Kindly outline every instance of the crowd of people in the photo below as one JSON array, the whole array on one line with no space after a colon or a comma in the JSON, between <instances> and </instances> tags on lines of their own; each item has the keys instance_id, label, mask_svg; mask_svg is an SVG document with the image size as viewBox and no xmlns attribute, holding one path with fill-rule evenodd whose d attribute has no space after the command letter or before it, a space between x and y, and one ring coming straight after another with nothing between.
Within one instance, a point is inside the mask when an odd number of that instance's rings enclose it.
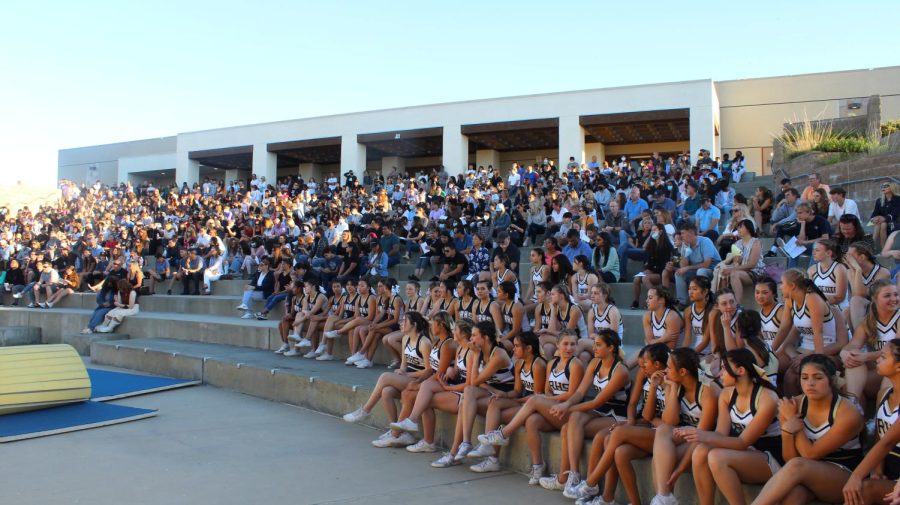
<instances>
[{"instance_id":1,"label":"crowd of people","mask_svg":"<svg viewBox=\"0 0 900 505\"><path fill-rule=\"evenodd\" d=\"M265 319L281 305L279 354L335 361L334 343L346 336L351 352L344 364L369 369L381 347L394 357L365 405L344 417L353 423L365 419L380 401L392 422L391 429L372 443L378 447L405 447L412 452L435 452L435 410L457 415L453 446L431 465L445 468L477 457L473 472L497 471L501 448L524 426L533 468L528 481L587 503L610 504L619 481L633 504L640 503L632 460L652 456L656 505L675 503L674 483L682 473L693 473L700 503L711 504L718 488L730 503L744 503L742 483L766 484L754 503L802 503L813 499L875 504L888 493L897 496L892 479L900 478L900 427L894 426L900 409L900 307L895 270L883 267L880 255L900 260L900 187L887 183L871 217L873 235L866 234L858 208L842 188L827 188L814 173L801 193L785 178L777 196L764 186L748 197L733 190L746 168L742 154L714 160L703 150L693 162L688 155L605 162L513 164L508 173L472 166L462 175L373 176L361 182L354 174L327 174L323 184L293 176L270 184L264 178L166 187L64 183L59 204L0 215L1 280L16 304L24 296L29 307L50 309L73 291L95 291L98 305L84 331L110 331L139 309L140 296L168 296L179 282L184 295L210 295L221 278L248 279L238 310L244 318ZM623 352L623 315L612 296L611 283L632 283L631 309L643 308L643 346L630 356ZM561 432L560 472L546 477L540 433ZM810 268L774 272L764 258L785 253L793 267L797 246L812 258ZM390 272L406 261L414 271L402 287ZM487 431L474 437L474 418L485 415ZM768 252L761 243L763 235L780 239ZM581 467L584 443L590 444L589 465ZM751 295L759 310L745 309Z\"/></svg>"}]
</instances>

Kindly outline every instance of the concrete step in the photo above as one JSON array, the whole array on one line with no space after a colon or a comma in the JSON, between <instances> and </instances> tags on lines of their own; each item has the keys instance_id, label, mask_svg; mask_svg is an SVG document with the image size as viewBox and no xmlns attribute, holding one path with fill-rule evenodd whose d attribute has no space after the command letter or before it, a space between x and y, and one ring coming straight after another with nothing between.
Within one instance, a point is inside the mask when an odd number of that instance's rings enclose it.
<instances>
[{"instance_id":1,"label":"concrete step","mask_svg":"<svg viewBox=\"0 0 900 505\"><path fill-rule=\"evenodd\" d=\"M337 363L308 360L288 360L267 352L218 345L161 339L93 343L91 358L92 363L187 379L200 380L207 384L275 401L296 405L339 416L356 409L366 401L380 374L387 371L381 368L361 370L344 367ZM524 432L520 429L501 453L501 462L505 467L524 473L530 471L530 459ZM543 454L549 473L558 471L561 452L559 434L555 432L542 435ZM436 442L445 448L452 443L455 416L437 411ZM650 459L635 461L641 494L648 502L653 495ZM675 492L681 503L693 503L697 501L694 484L689 473L682 476L676 484ZM381 430L388 429L388 420L381 406L377 406L365 423ZM745 485L745 495L748 502L754 498L761 487ZM582 471L585 466L591 443L587 439L582 456ZM483 419L478 418L473 433L478 435L484 431ZM620 487L616 498L621 502L625 501L624 491ZM725 503L720 495L716 503Z\"/></svg>"},{"instance_id":2,"label":"concrete step","mask_svg":"<svg viewBox=\"0 0 900 505\"><path fill-rule=\"evenodd\" d=\"M243 313L234 308L242 301L240 295L220 295L200 296L156 294L141 296L138 301L142 312L172 312L190 314L199 314L213 316L239 316ZM75 293L65 298L55 307L80 308L93 310L96 306L96 296L92 293ZM283 303L277 303L270 313L270 320L279 320L283 314ZM264 309L264 302L253 301L250 308L257 312Z\"/></svg>"},{"instance_id":3,"label":"concrete step","mask_svg":"<svg viewBox=\"0 0 900 505\"><path fill-rule=\"evenodd\" d=\"M0 347L42 344L42 332L41 327L31 326L0 326Z\"/></svg>"},{"instance_id":4,"label":"concrete step","mask_svg":"<svg viewBox=\"0 0 900 505\"><path fill-rule=\"evenodd\" d=\"M95 342L116 341L127 340L131 337L127 334L121 333L94 333L90 334L74 333L70 333L62 335L62 343L70 345L75 348L79 355L84 356L90 356L91 349L91 345Z\"/></svg>"}]
</instances>

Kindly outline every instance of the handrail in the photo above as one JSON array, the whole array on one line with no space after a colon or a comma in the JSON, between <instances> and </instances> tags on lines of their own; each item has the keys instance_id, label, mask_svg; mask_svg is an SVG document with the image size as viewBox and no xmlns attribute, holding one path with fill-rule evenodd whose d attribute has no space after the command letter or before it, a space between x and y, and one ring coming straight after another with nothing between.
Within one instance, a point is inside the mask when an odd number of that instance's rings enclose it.
<instances>
[{"instance_id":1,"label":"handrail","mask_svg":"<svg viewBox=\"0 0 900 505\"><path fill-rule=\"evenodd\" d=\"M846 185L855 184L880 180L887 179L897 184L900 184L900 178L890 175L885 175L881 176L877 176L850 180L846 182L842 183L842 185Z\"/></svg>"}]
</instances>

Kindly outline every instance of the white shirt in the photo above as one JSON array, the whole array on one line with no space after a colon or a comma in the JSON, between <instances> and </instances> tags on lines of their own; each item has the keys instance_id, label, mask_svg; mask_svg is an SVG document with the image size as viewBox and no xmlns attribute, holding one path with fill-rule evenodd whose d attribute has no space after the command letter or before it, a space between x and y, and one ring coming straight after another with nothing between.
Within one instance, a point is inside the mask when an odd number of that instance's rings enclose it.
<instances>
[{"instance_id":1,"label":"white shirt","mask_svg":"<svg viewBox=\"0 0 900 505\"><path fill-rule=\"evenodd\" d=\"M520 184L521 178L517 171L512 171L508 177L508 186L516 186Z\"/></svg>"},{"instance_id":2,"label":"white shirt","mask_svg":"<svg viewBox=\"0 0 900 505\"><path fill-rule=\"evenodd\" d=\"M852 199L846 198L842 207L838 206L836 202L831 201L829 205L828 218L829 222L833 218L836 223L840 217L845 214L851 214L861 219L858 206Z\"/></svg>"},{"instance_id":3,"label":"white shirt","mask_svg":"<svg viewBox=\"0 0 900 505\"><path fill-rule=\"evenodd\" d=\"M558 224L563 222L563 217L565 213L569 212L568 208L562 207L558 211L554 210L551 213L551 218L554 223Z\"/></svg>"}]
</instances>

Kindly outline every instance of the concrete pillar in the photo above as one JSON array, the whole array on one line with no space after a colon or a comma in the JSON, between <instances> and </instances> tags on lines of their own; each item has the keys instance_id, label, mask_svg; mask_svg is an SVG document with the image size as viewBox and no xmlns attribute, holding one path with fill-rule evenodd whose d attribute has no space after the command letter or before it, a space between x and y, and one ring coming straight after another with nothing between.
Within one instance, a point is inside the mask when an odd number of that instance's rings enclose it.
<instances>
[{"instance_id":1,"label":"concrete pillar","mask_svg":"<svg viewBox=\"0 0 900 505\"><path fill-rule=\"evenodd\" d=\"M366 146L357 142L357 137L356 133L348 134L342 136L341 147L340 174L341 181L345 180L343 175L349 171L353 172L357 177L361 184L362 183L366 167Z\"/></svg>"},{"instance_id":2,"label":"concrete pillar","mask_svg":"<svg viewBox=\"0 0 900 505\"><path fill-rule=\"evenodd\" d=\"M381 159L381 173L386 177L394 172L394 167L396 167L396 172L400 174L406 174L406 159L398 156L388 156Z\"/></svg>"},{"instance_id":3,"label":"concrete pillar","mask_svg":"<svg viewBox=\"0 0 900 505\"><path fill-rule=\"evenodd\" d=\"M251 174L249 170L233 169L226 169L224 172L224 179L227 185L228 184L235 180L248 180ZM266 181L269 181L268 176Z\"/></svg>"},{"instance_id":4,"label":"concrete pillar","mask_svg":"<svg viewBox=\"0 0 900 505\"><path fill-rule=\"evenodd\" d=\"M690 141L690 154L692 162L696 163L699 151L703 149L709 150L713 159L718 155L717 148L717 141L715 133L715 120L713 108L709 106L691 107L689 119Z\"/></svg>"},{"instance_id":5,"label":"concrete pillar","mask_svg":"<svg viewBox=\"0 0 900 505\"><path fill-rule=\"evenodd\" d=\"M464 174L468 165L469 155L469 138L461 133L461 125L456 124L454 125L443 125L443 132L442 155L442 164L446 169L448 174L452 176Z\"/></svg>"},{"instance_id":6,"label":"concrete pillar","mask_svg":"<svg viewBox=\"0 0 900 505\"><path fill-rule=\"evenodd\" d=\"M179 151L176 156L176 181L179 186L186 182L190 187L195 183L199 182L200 169L200 165L199 161L190 159L188 151Z\"/></svg>"},{"instance_id":7,"label":"concrete pillar","mask_svg":"<svg viewBox=\"0 0 900 505\"><path fill-rule=\"evenodd\" d=\"M487 169L489 165L493 166L496 172L500 172L502 168L509 168L507 167L500 167L500 155L499 151L490 149L480 149L476 151L476 167L483 166Z\"/></svg>"},{"instance_id":8,"label":"concrete pillar","mask_svg":"<svg viewBox=\"0 0 900 505\"><path fill-rule=\"evenodd\" d=\"M267 144L258 144L253 146L252 165L252 173L261 178L265 177L266 182L271 185L275 185L277 180L277 154L267 150Z\"/></svg>"},{"instance_id":9,"label":"concrete pillar","mask_svg":"<svg viewBox=\"0 0 900 505\"><path fill-rule=\"evenodd\" d=\"M579 121L579 116L567 116L559 118L559 128L558 132L559 138L559 155L558 165L560 170L564 170L569 161L569 157L574 156L575 160L579 165L584 163L585 155L585 132Z\"/></svg>"}]
</instances>

